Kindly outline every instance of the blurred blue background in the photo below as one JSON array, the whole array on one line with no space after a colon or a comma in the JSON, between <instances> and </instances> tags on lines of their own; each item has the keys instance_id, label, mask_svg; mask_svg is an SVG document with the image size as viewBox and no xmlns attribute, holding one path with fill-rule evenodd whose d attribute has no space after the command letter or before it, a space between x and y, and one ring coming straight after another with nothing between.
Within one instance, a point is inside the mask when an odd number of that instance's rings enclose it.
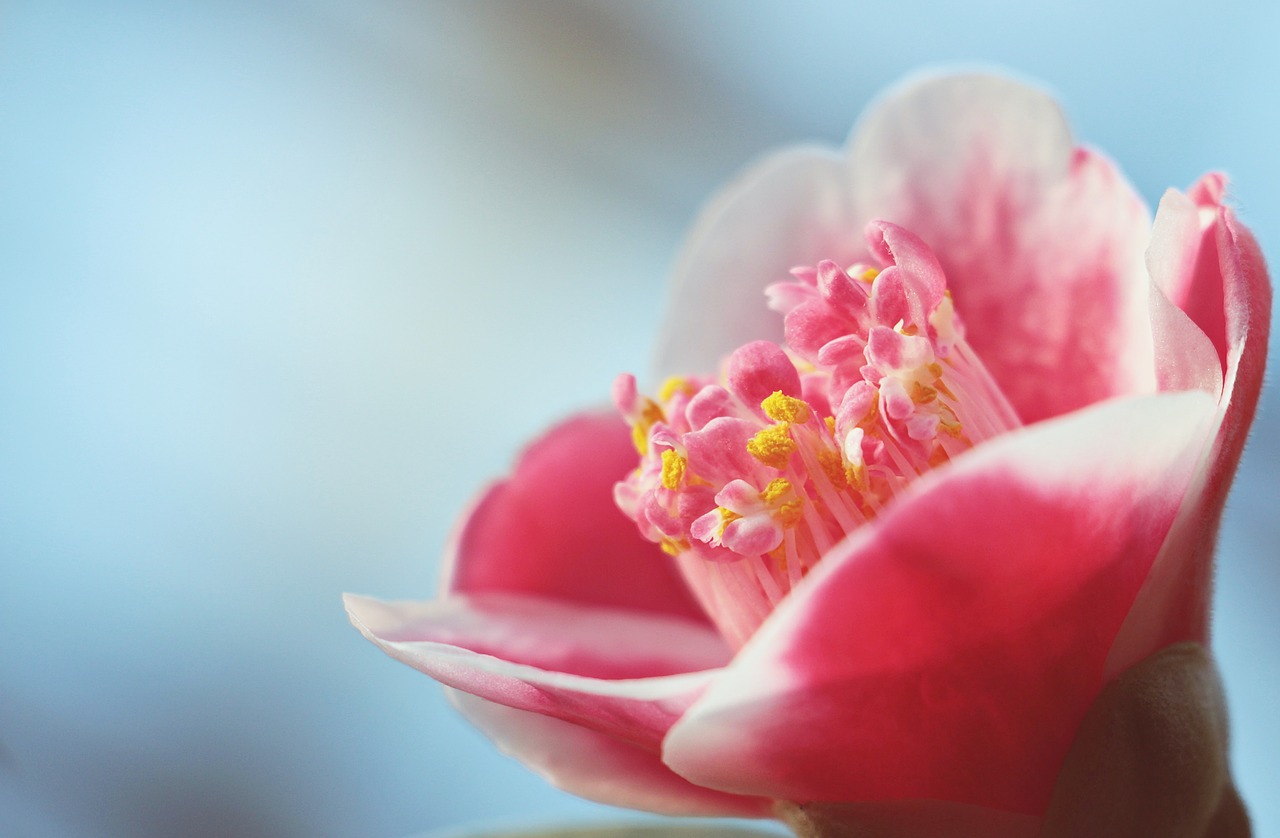
<instances>
[{"instance_id":1,"label":"blurred blue background","mask_svg":"<svg viewBox=\"0 0 1280 838\"><path fill-rule=\"evenodd\" d=\"M1280 260L1280 164L1277 159L1280 5L1259 3L1057 4L980 0L963 4L464 2L116 2L43 1L0 5L0 833L23 836L396 836L475 823L541 822L615 815L552 790L459 722L431 681L381 655L349 628L338 598L342 591L425 598L435 590L441 544L467 497L506 467L520 444L568 408L604 399L615 372L645 368L668 264L701 200L751 158L779 144L814 139L836 146L874 93L922 63L981 60L1007 65L1057 88L1081 138L1116 157L1149 201L1215 167L1231 173L1236 204L1274 260ZM1233 710L1235 770L1261 836L1280 834L1280 715L1280 577L1276 466L1280 461L1280 391L1267 394L1222 533L1215 638Z\"/></svg>"}]
</instances>

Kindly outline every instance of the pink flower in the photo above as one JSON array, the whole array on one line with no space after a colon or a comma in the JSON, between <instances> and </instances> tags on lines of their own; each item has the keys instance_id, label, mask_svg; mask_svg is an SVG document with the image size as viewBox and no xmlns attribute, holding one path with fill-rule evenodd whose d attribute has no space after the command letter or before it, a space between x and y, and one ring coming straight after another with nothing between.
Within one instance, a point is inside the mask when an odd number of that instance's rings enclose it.
<instances>
[{"instance_id":1,"label":"pink flower","mask_svg":"<svg viewBox=\"0 0 1280 838\"><path fill-rule=\"evenodd\" d=\"M671 381L651 400L625 375L613 394L632 431L611 412L583 412L552 429L523 453L511 476L486 491L463 520L447 559L445 597L425 604L347 597L352 623L386 652L444 683L460 709L507 751L567 790L600 801L666 813L768 815L773 801L938 800L1040 815L1082 718L1108 681L1155 652L1183 640L1205 643L1215 530L1261 387L1271 292L1257 243L1222 202L1226 179L1216 174L1162 198L1155 219L1110 161L1073 143L1057 106L1045 93L999 76L922 77L892 91L864 116L843 156L811 147L785 151L752 167L705 210L679 263L657 367Z\"/></svg>"}]
</instances>

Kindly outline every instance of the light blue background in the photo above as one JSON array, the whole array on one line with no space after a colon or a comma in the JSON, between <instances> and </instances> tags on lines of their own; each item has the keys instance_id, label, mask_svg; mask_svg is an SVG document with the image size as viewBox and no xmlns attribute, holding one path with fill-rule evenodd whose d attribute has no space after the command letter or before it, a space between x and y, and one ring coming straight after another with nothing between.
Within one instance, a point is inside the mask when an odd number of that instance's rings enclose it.
<instances>
[{"instance_id":1,"label":"light blue background","mask_svg":"<svg viewBox=\"0 0 1280 838\"><path fill-rule=\"evenodd\" d=\"M1213 167L1232 174L1237 207L1275 259L1280 252L1280 164L1277 160L1280 5L1223 1L1207 4L884 3L537 3L295 2L43 2L0 6L0 833L24 836L395 836L471 823L515 823L615 815L550 789L457 720L432 682L380 655L348 626L337 597L345 589L399 598L432 594L445 533L470 494L507 465L518 446L563 411L604 398L616 371L644 369L668 263L700 201L734 171L772 146L811 138L838 145L862 106L882 87L924 63L983 60L1009 65L1058 89L1080 137L1115 157L1149 200ZM1280 391L1266 397L1222 534L1215 637L1233 709L1235 767L1260 835L1280 834L1280 715L1280 573L1276 467L1280 460Z\"/></svg>"}]
</instances>

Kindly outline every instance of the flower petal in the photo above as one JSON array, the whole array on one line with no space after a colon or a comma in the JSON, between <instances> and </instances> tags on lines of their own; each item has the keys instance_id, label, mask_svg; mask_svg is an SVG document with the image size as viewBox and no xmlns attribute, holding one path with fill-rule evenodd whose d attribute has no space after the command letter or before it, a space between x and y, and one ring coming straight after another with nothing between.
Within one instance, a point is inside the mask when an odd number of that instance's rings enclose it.
<instances>
[{"instance_id":1,"label":"flower petal","mask_svg":"<svg viewBox=\"0 0 1280 838\"><path fill-rule=\"evenodd\" d=\"M504 591L536 594L579 603L654 611L705 621L705 616L672 563L655 545L643 539L632 522L617 509L612 500L614 483L635 467L638 459L625 424L614 413L581 413L557 425L523 452L510 477L490 486L468 514L445 561L445 590L460 593Z\"/></svg>"},{"instance_id":2,"label":"flower petal","mask_svg":"<svg viewBox=\"0 0 1280 838\"><path fill-rule=\"evenodd\" d=\"M670 297L656 351L655 365L659 380L669 375L711 371L735 348L756 339L783 341L782 319L765 305L764 288L787 277L790 268L830 258L848 263L864 251L860 225L852 224L843 159L826 149L800 147L769 156L742 173L702 211L673 271Z\"/></svg>"},{"instance_id":3,"label":"flower petal","mask_svg":"<svg viewBox=\"0 0 1280 838\"><path fill-rule=\"evenodd\" d=\"M468 720L487 734L503 752L522 762L561 790L598 802L675 816L761 817L768 815L768 801L722 793L691 784L668 769L654 752L564 721L499 705L459 691L448 690L451 701Z\"/></svg>"},{"instance_id":4,"label":"flower petal","mask_svg":"<svg viewBox=\"0 0 1280 838\"><path fill-rule=\"evenodd\" d=\"M528 596L492 594L474 597L458 596L435 602L387 602L351 595L344 598L352 624L386 653L447 685L504 705L578 723L652 750L685 707L702 691L731 653L712 628L676 618L614 609L595 609Z\"/></svg>"},{"instance_id":5,"label":"flower petal","mask_svg":"<svg viewBox=\"0 0 1280 838\"><path fill-rule=\"evenodd\" d=\"M1202 326L1220 325L1219 340L1226 349L1222 359L1225 371L1212 446L1207 448L1195 482L1160 554L1136 600L1112 650L1107 665L1109 674L1123 671L1156 650L1180 641L1207 642L1213 553L1222 511L1256 407L1263 379L1270 322L1271 292L1265 262L1254 238L1227 207L1212 207L1198 254L1180 263L1191 266L1191 278L1171 285L1185 289L1185 301L1219 299L1223 311L1217 318L1204 309L1192 314ZM1193 193L1206 194L1203 183Z\"/></svg>"},{"instance_id":6,"label":"flower petal","mask_svg":"<svg viewBox=\"0 0 1280 838\"><path fill-rule=\"evenodd\" d=\"M1157 387L1161 391L1172 391L1198 389L1210 394L1216 400L1221 397L1223 380L1222 366L1217 352L1209 339L1190 317L1167 298L1157 283L1152 282L1150 288L1150 306L1156 366Z\"/></svg>"},{"instance_id":7,"label":"flower petal","mask_svg":"<svg viewBox=\"0 0 1280 838\"><path fill-rule=\"evenodd\" d=\"M998 438L919 480L875 525L858 531L826 558L777 610L666 737L665 762L692 782L730 792L797 800L937 799L1029 813L1042 812L1077 725L1103 684L1103 661L1192 478L1214 410L1211 397L1195 391L1120 400Z\"/></svg>"},{"instance_id":8,"label":"flower petal","mask_svg":"<svg viewBox=\"0 0 1280 838\"><path fill-rule=\"evenodd\" d=\"M1110 162L1088 149L1076 149L1057 103L1046 93L1003 76L971 74L916 78L895 90L870 109L856 127L849 148L854 210L860 225L877 218L900 224L923 239L939 257L971 342L1025 422L1055 416L1115 395L1151 392L1155 389L1143 254L1151 225L1145 204Z\"/></svg>"}]
</instances>

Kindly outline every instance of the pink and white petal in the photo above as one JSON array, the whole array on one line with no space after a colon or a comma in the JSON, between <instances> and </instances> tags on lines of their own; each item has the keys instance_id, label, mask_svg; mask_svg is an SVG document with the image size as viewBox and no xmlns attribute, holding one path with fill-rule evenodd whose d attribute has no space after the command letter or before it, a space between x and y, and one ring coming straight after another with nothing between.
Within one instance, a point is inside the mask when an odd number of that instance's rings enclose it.
<instances>
[{"instance_id":1,"label":"pink and white petal","mask_svg":"<svg viewBox=\"0 0 1280 838\"><path fill-rule=\"evenodd\" d=\"M721 540L724 546L743 556L752 557L760 556L776 548L782 543L784 536L783 528L767 514L759 514L733 520L725 528Z\"/></svg>"},{"instance_id":2,"label":"pink and white petal","mask_svg":"<svg viewBox=\"0 0 1280 838\"><path fill-rule=\"evenodd\" d=\"M1184 312L1168 299L1157 283L1153 281L1150 286L1151 301L1150 305L1157 384L1159 391L1202 390L1218 400L1222 395L1223 371L1217 351L1203 331Z\"/></svg>"},{"instance_id":3,"label":"pink and white petal","mask_svg":"<svg viewBox=\"0 0 1280 838\"><path fill-rule=\"evenodd\" d=\"M1170 188L1161 200L1152 234L1152 241L1147 253L1147 264L1152 277L1174 304L1187 313L1208 337L1217 350L1225 368L1227 351L1224 291L1217 241L1218 216L1226 180L1221 174L1211 173L1201 178L1186 196Z\"/></svg>"},{"instance_id":4,"label":"pink and white petal","mask_svg":"<svg viewBox=\"0 0 1280 838\"><path fill-rule=\"evenodd\" d=\"M664 761L695 784L735 793L818 801L936 799L1035 814L1043 811L1076 727L1103 685L1106 654L1172 522L1193 474L1214 414L1213 399L1200 391L1117 400L998 438L920 479L875 525L856 532L827 556L746 644L731 664L671 730L663 745Z\"/></svg>"},{"instance_id":5,"label":"pink and white petal","mask_svg":"<svg viewBox=\"0 0 1280 838\"><path fill-rule=\"evenodd\" d=\"M1223 305L1223 338L1226 343L1225 375L1211 447L1207 447L1197 478L1163 548L1116 641L1108 661L1108 673L1119 673L1160 648L1182 641L1208 643L1213 552L1222 511L1255 412L1263 377L1270 324L1271 290L1264 259L1253 236L1235 217L1230 208L1218 208L1205 245L1216 260ZM1203 289L1211 286L1202 276L1206 259L1197 254L1196 283Z\"/></svg>"},{"instance_id":6,"label":"pink and white petal","mask_svg":"<svg viewBox=\"0 0 1280 838\"><path fill-rule=\"evenodd\" d=\"M520 761L559 789L595 802L677 816L767 817L771 801L727 794L693 785L668 769L654 752L568 722L496 704L456 690L447 690L450 700L467 719L491 738L502 752Z\"/></svg>"},{"instance_id":7,"label":"pink and white petal","mask_svg":"<svg viewBox=\"0 0 1280 838\"><path fill-rule=\"evenodd\" d=\"M659 380L669 375L715 371L723 357L742 344L759 339L783 341L782 319L767 306L764 292L767 286L787 278L791 268L830 258L847 265L865 252L860 226L852 223L843 159L831 150L802 146L769 156L743 172L703 209L673 271L668 306L656 348L655 367Z\"/></svg>"},{"instance_id":8,"label":"pink and white petal","mask_svg":"<svg viewBox=\"0 0 1280 838\"><path fill-rule=\"evenodd\" d=\"M722 638L707 626L657 614L592 608L521 595L494 594L429 602L386 602L349 594L344 599L352 624L387 654L449 686L501 704L573 722L652 749L683 710L703 690L731 655Z\"/></svg>"},{"instance_id":9,"label":"pink and white petal","mask_svg":"<svg viewBox=\"0 0 1280 838\"><path fill-rule=\"evenodd\" d=\"M1200 209L1190 197L1176 189L1168 188L1162 197L1157 209L1145 258L1149 275L1165 295L1180 308L1184 307L1188 298L1205 226L1200 217Z\"/></svg>"},{"instance_id":10,"label":"pink and white petal","mask_svg":"<svg viewBox=\"0 0 1280 838\"><path fill-rule=\"evenodd\" d=\"M924 76L905 83L872 107L856 127L848 148L855 214L860 224L879 219L899 224L922 238L938 256L970 340L1024 421L1034 421L1075 410L1111 396L1152 392L1155 388L1143 258L1151 223L1144 202L1111 163L1092 151L1076 148L1057 103L1047 93L1001 75Z\"/></svg>"},{"instance_id":11,"label":"pink and white petal","mask_svg":"<svg viewBox=\"0 0 1280 838\"><path fill-rule=\"evenodd\" d=\"M534 594L578 603L652 611L705 621L705 617L672 562L652 543L641 537L634 523L619 511L613 501L614 484L636 466L638 458L627 427L616 414L604 411L579 413L552 428L523 452L509 477L492 485L466 515L445 558L444 590L457 593L506 592Z\"/></svg>"}]
</instances>

